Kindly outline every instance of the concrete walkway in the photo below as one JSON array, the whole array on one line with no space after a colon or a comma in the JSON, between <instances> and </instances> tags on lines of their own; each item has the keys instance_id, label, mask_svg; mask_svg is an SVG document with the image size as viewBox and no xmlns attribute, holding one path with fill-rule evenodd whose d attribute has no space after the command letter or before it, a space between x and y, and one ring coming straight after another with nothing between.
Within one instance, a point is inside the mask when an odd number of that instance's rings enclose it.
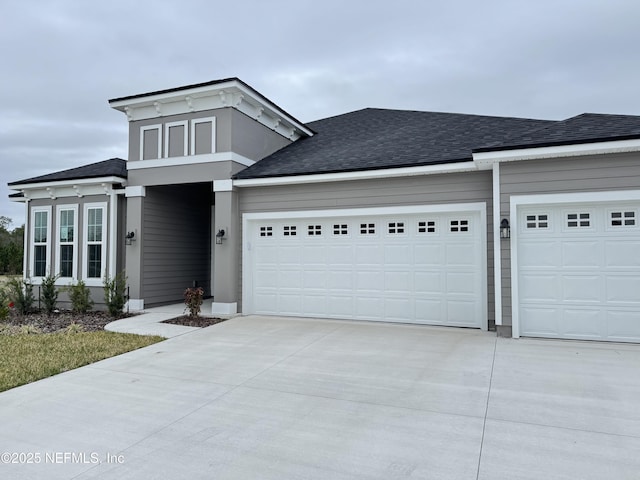
<instances>
[{"instance_id":1,"label":"concrete walkway","mask_svg":"<svg viewBox=\"0 0 640 480\"><path fill-rule=\"evenodd\" d=\"M477 330L341 321L251 316L240 317L0 394L0 453L0 477L15 479L273 479L336 480L369 479L508 480L529 479L639 479L640 465L640 345L505 339Z\"/></svg>"},{"instance_id":2,"label":"concrete walkway","mask_svg":"<svg viewBox=\"0 0 640 480\"><path fill-rule=\"evenodd\" d=\"M109 331L125 333L130 333L142 335L156 335L166 338L170 338L199 330L200 328L162 323L161 322L184 315L186 306L182 303L146 309L134 316L112 322L105 326L105 330ZM206 313L211 311L211 304L212 300L208 299L203 302L201 316L211 316Z\"/></svg>"}]
</instances>

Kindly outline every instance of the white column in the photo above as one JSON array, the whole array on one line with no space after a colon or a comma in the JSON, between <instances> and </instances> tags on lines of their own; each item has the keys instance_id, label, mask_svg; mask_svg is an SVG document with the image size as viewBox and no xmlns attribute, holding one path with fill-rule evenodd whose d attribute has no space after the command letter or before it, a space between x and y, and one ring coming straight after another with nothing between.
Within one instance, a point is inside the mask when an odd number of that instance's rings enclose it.
<instances>
[{"instance_id":1,"label":"white column","mask_svg":"<svg viewBox=\"0 0 640 480\"><path fill-rule=\"evenodd\" d=\"M501 267L501 248L500 225L501 221L500 198L500 177L499 162L494 162L492 169L493 191L493 241L494 263L494 286L495 322L496 326L502 325L502 285L501 278L502 274Z\"/></svg>"}]
</instances>

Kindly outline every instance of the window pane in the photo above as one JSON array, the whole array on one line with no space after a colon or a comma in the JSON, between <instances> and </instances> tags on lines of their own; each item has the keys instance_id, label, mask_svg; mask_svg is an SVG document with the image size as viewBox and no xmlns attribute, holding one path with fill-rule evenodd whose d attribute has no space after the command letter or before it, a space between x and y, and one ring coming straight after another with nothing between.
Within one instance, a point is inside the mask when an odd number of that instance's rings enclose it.
<instances>
[{"instance_id":1,"label":"window pane","mask_svg":"<svg viewBox=\"0 0 640 480\"><path fill-rule=\"evenodd\" d=\"M212 153L212 122L210 121L208 122L203 122L195 123L195 155L202 154Z\"/></svg>"},{"instance_id":2,"label":"window pane","mask_svg":"<svg viewBox=\"0 0 640 480\"><path fill-rule=\"evenodd\" d=\"M88 245L88 265L87 278L101 278L101 259L102 245Z\"/></svg>"},{"instance_id":3,"label":"window pane","mask_svg":"<svg viewBox=\"0 0 640 480\"><path fill-rule=\"evenodd\" d=\"M34 233L34 242L39 243L43 243L47 242L47 225L48 217L47 219L48 212L35 212Z\"/></svg>"},{"instance_id":4,"label":"window pane","mask_svg":"<svg viewBox=\"0 0 640 480\"><path fill-rule=\"evenodd\" d=\"M157 159L160 157L160 153L158 150L159 133L159 129L152 129L150 130L145 130L143 134L143 160L152 159Z\"/></svg>"},{"instance_id":5,"label":"window pane","mask_svg":"<svg viewBox=\"0 0 640 480\"><path fill-rule=\"evenodd\" d=\"M60 248L60 277L73 277L73 245L61 245Z\"/></svg>"},{"instance_id":6,"label":"window pane","mask_svg":"<svg viewBox=\"0 0 640 480\"><path fill-rule=\"evenodd\" d=\"M60 242L73 242L74 238L74 210L64 210L60 212Z\"/></svg>"},{"instance_id":7,"label":"window pane","mask_svg":"<svg viewBox=\"0 0 640 480\"><path fill-rule=\"evenodd\" d=\"M171 126L168 130L169 132L168 136L169 136L168 156L173 157L184 156L184 137L185 129L184 125L179 125L175 126Z\"/></svg>"},{"instance_id":8,"label":"window pane","mask_svg":"<svg viewBox=\"0 0 640 480\"><path fill-rule=\"evenodd\" d=\"M39 277L46 276L46 246L39 245L34 247L34 276Z\"/></svg>"},{"instance_id":9,"label":"window pane","mask_svg":"<svg viewBox=\"0 0 640 480\"><path fill-rule=\"evenodd\" d=\"M103 208L93 208L88 210L88 214L87 241L92 242L102 242L102 218Z\"/></svg>"}]
</instances>

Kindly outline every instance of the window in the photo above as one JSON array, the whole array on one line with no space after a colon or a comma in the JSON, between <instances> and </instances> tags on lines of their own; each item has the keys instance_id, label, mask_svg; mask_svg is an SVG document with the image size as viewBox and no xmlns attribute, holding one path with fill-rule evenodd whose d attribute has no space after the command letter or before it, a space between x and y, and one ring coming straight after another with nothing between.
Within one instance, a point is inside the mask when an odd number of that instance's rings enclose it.
<instances>
[{"instance_id":1,"label":"window","mask_svg":"<svg viewBox=\"0 0 640 480\"><path fill-rule=\"evenodd\" d=\"M526 229L545 229L549 227L549 222L547 214L537 214L532 215L526 215Z\"/></svg>"},{"instance_id":2,"label":"window","mask_svg":"<svg viewBox=\"0 0 640 480\"><path fill-rule=\"evenodd\" d=\"M187 121L182 121L178 122L170 122L165 124L164 151L164 157L178 157L187 155L187 142L188 138L187 133L188 125Z\"/></svg>"},{"instance_id":3,"label":"window","mask_svg":"<svg viewBox=\"0 0 640 480\"><path fill-rule=\"evenodd\" d=\"M418 233L434 233L436 232L436 228L435 221L419 221L418 224Z\"/></svg>"},{"instance_id":4,"label":"window","mask_svg":"<svg viewBox=\"0 0 640 480\"><path fill-rule=\"evenodd\" d=\"M636 226L635 211L615 211L610 213L610 221L611 226L615 227L624 226Z\"/></svg>"},{"instance_id":5,"label":"window","mask_svg":"<svg viewBox=\"0 0 640 480\"><path fill-rule=\"evenodd\" d=\"M86 204L84 210L84 267L83 269L87 284L94 285L99 285L106 274L106 219L106 204Z\"/></svg>"},{"instance_id":6,"label":"window","mask_svg":"<svg viewBox=\"0 0 640 480\"><path fill-rule=\"evenodd\" d=\"M50 227L51 207L36 207L32 209L31 220L32 255L31 264L32 277L43 277L47 276L49 268L50 242Z\"/></svg>"},{"instance_id":7,"label":"window","mask_svg":"<svg viewBox=\"0 0 640 480\"><path fill-rule=\"evenodd\" d=\"M467 220L451 220L450 223L450 231L453 232L468 232L469 230L469 221Z\"/></svg>"},{"instance_id":8,"label":"window","mask_svg":"<svg viewBox=\"0 0 640 480\"><path fill-rule=\"evenodd\" d=\"M161 155L161 125L152 125L141 127L140 136L140 160L158 159Z\"/></svg>"},{"instance_id":9,"label":"window","mask_svg":"<svg viewBox=\"0 0 640 480\"><path fill-rule=\"evenodd\" d=\"M76 278L76 273L75 269L76 263L76 247L77 237L76 233L77 227L77 206L58 206L56 215L58 226L57 230L58 256L56 268L56 273L63 278Z\"/></svg>"},{"instance_id":10,"label":"window","mask_svg":"<svg viewBox=\"0 0 640 480\"><path fill-rule=\"evenodd\" d=\"M272 228L271 226L261 226L260 229L260 237L270 237L273 235Z\"/></svg>"},{"instance_id":11,"label":"window","mask_svg":"<svg viewBox=\"0 0 640 480\"><path fill-rule=\"evenodd\" d=\"M567 213L567 227L573 228L578 227L590 227L590 213Z\"/></svg>"},{"instance_id":12,"label":"window","mask_svg":"<svg viewBox=\"0 0 640 480\"><path fill-rule=\"evenodd\" d=\"M346 224L334 224L333 227L333 234L336 235L348 235L348 225Z\"/></svg>"},{"instance_id":13,"label":"window","mask_svg":"<svg viewBox=\"0 0 640 480\"><path fill-rule=\"evenodd\" d=\"M388 225L388 233L391 234L400 234L405 232L404 222L389 222Z\"/></svg>"},{"instance_id":14,"label":"window","mask_svg":"<svg viewBox=\"0 0 640 480\"><path fill-rule=\"evenodd\" d=\"M208 117L206 118L195 119L191 120L191 146L190 151L191 155L214 153L216 144L215 117Z\"/></svg>"},{"instance_id":15,"label":"window","mask_svg":"<svg viewBox=\"0 0 640 480\"><path fill-rule=\"evenodd\" d=\"M308 228L308 236L320 236L322 232L322 230L321 225L309 225Z\"/></svg>"},{"instance_id":16,"label":"window","mask_svg":"<svg viewBox=\"0 0 640 480\"><path fill-rule=\"evenodd\" d=\"M361 223L360 226L360 234L366 235L369 234L375 234L375 224L373 223Z\"/></svg>"},{"instance_id":17,"label":"window","mask_svg":"<svg viewBox=\"0 0 640 480\"><path fill-rule=\"evenodd\" d=\"M297 232L296 231L296 226L283 226L284 230L283 232L284 236L296 236Z\"/></svg>"}]
</instances>

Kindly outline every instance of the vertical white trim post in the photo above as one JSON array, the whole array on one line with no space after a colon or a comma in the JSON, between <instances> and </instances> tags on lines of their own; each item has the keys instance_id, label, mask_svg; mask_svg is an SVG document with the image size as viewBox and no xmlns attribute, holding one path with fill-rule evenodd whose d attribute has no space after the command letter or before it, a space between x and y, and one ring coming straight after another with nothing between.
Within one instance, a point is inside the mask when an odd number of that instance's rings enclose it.
<instances>
[{"instance_id":1,"label":"vertical white trim post","mask_svg":"<svg viewBox=\"0 0 640 480\"><path fill-rule=\"evenodd\" d=\"M116 274L116 262L118 249L117 246L117 230L116 226L117 220L117 194L113 189L112 185L108 194L110 197L110 203L109 208L110 212L109 242L108 250L109 260L108 264L107 277L114 278Z\"/></svg>"},{"instance_id":2,"label":"vertical white trim post","mask_svg":"<svg viewBox=\"0 0 640 480\"><path fill-rule=\"evenodd\" d=\"M23 278L25 281L28 277L27 274L28 272L29 246L31 239L30 235L29 208L29 203L30 199L26 198L25 201L25 222L23 236Z\"/></svg>"},{"instance_id":3,"label":"vertical white trim post","mask_svg":"<svg viewBox=\"0 0 640 480\"><path fill-rule=\"evenodd\" d=\"M500 192L500 171L499 162L494 162L492 168L493 194L493 242L494 264L494 308L495 322L496 326L502 326L502 284L501 279L502 275L501 248L501 242L500 229L501 223Z\"/></svg>"}]
</instances>

